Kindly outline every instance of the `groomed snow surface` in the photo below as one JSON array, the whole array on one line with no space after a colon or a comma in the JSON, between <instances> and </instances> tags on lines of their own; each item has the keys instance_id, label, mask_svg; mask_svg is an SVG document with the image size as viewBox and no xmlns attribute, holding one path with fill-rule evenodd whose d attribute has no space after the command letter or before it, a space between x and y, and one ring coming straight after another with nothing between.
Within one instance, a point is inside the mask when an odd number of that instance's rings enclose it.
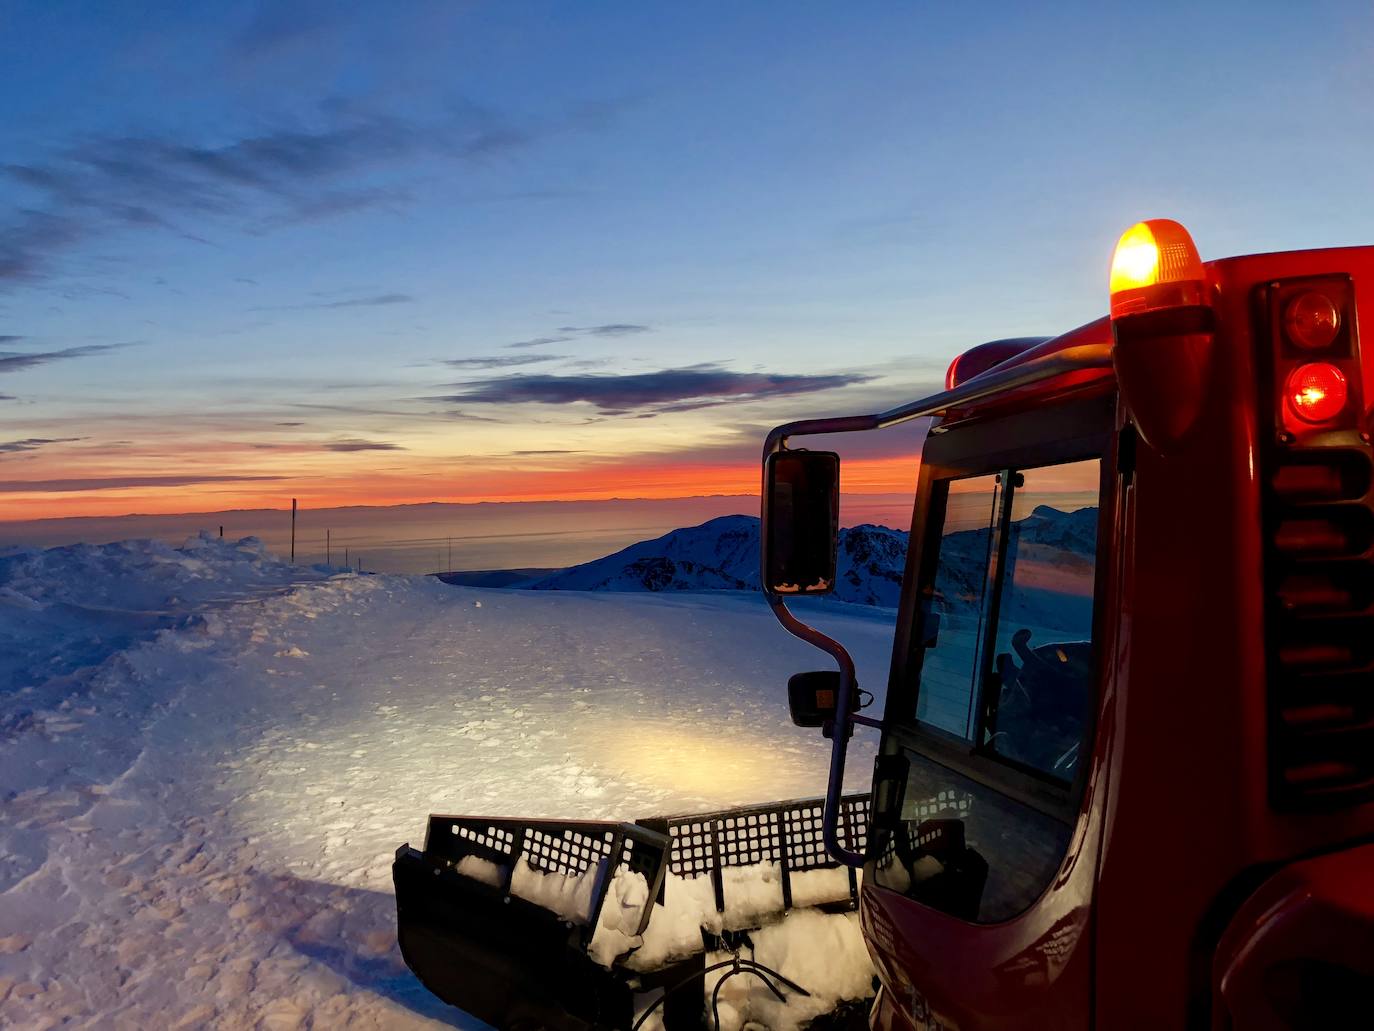
<instances>
[{"instance_id":1,"label":"groomed snow surface","mask_svg":"<svg viewBox=\"0 0 1374 1031\"><path fill-rule=\"evenodd\" d=\"M421 841L428 812L629 819L821 793L829 743L786 721L785 677L826 661L782 632L757 597L732 593L663 595L477 590L417 577L363 576L289 566L246 542L200 538L178 550L148 541L0 554L0 1026L351 1028L482 1027L429 995L404 966L397 949L389 864L397 844ZM869 690L885 681L893 612L835 603L809 607L810 617L852 645ZM825 951L797 950L794 939L764 933L757 957L805 985ZM743 976L726 986L727 1021L789 1022L737 997ZM852 788L864 786L873 742L860 733L851 752ZM850 917L809 934L858 936Z\"/></svg>"}]
</instances>

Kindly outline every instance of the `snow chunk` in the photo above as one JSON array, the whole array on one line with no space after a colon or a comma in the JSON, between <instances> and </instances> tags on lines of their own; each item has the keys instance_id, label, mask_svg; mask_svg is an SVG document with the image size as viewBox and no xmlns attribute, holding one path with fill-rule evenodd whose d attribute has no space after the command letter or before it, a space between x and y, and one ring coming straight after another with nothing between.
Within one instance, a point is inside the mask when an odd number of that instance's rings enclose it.
<instances>
[{"instance_id":1,"label":"snow chunk","mask_svg":"<svg viewBox=\"0 0 1374 1031\"><path fill-rule=\"evenodd\" d=\"M583 924L590 923L591 905L598 882L604 871L605 860L589 866L580 875L567 875L559 873L546 873L535 869L522 857L517 863L511 881L511 893L551 911L568 920Z\"/></svg>"},{"instance_id":2,"label":"snow chunk","mask_svg":"<svg viewBox=\"0 0 1374 1031\"><path fill-rule=\"evenodd\" d=\"M588 948L589 955L599 964L609 967L621 956L640 945L642 940L636 933L642 921L645 907L653 905L646 878L640 873L621 866L616 872L609 887L593 938Z\"/></svg>"},{"instance_id":3,"label":"snow chunk","mask_svg":"<svg viewBox=\"0 0 1374 1031\"><path fill-rule=\"evenodd\" d=\"M475 855L467 855L462 857L456 865L455 870L460 875L494 887L500 888L504 886L507 867Z\"/></svg>"},{"instance_id":4,"label":"snow chunk","mask_svg":"<svg viewBox=\"0 0 1374 1031\"><path fill-rule=\"evenodd\" d=\"M829 903L842 902L850 898L850 887L848 869L843 867L836 867L791 872L792 899L794 907L801 908L818 906Z\"/></svg>"}]
</instances>

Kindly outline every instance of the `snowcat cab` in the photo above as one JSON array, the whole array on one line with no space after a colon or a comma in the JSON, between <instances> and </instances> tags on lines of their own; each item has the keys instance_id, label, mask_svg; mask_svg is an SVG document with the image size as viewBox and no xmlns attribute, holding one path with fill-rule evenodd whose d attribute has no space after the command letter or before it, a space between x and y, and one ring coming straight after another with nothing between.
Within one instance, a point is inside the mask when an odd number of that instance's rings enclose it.
<instances>
[{"instance_id":1,"label":"snowcat cab","mask_svg":"<svg viewBox=\"0 0 1374 1031\"><path fill-rule=\"evenodd\" d=\"M795 675L787 687L793 722L823 729L832 746L826 798L627 823L577 823L431 815L424 850L401 846L394 867L402 954L431 991L502 1028L718 1028L720 989L732 978L815 1015L817 996L768 965L768 935L858 911L878 980L876 999L813 1024L888 1031L1173 1028L1233 1030L1367 1026L1374 989L1374 451L1370 438L1374 361L1363 361L1359 327L1374 316L1374 247L1276 253L1203 262L1182 225L1157 219L1129 229L1113 255L1109 315L1057 337L1002 340L972 348L951 363L944 392L880 414L789 423L771 432L764 448L762 585L782 627L828 654L835 668ZM788 447L806 436L874 430L927 418L885 706L879 717L860 712L854 664L843 644L796 618L787 600L830 591L835 583L841 464L836 453ZM881 735L869 794L844 796L845 755L856 727ZM776 899L750 884L767 870Z\"/></svg>"},{"instance_id":2,"label":"snowcat cab","mask_svg":"<svg viewBox=\"0 0 1374 1031\"><path fill-rule=\"evenodd\" d=\"M873 1029L1316 1028L1367 1026L1374 982L1374 457L1370 442L1374 360L1363 361L1359 327L1374 315L1374 247L1277 253L1203 263L1182 225L1155 219L1124 234L1112 262L1109 316L1052 339L1000 341L971 349L951 364L944 393L875 416L795 422L773 430L764 449L764 589L783 627L831 655L837 669L794 677L789 691L796 723L824 725L833 745L824 833L832 856L863 871L861 920L882 984L871 1018ZM801 436L883 428L924 416L933 420L924 446L885 711L879 720L856 713L854 667L843 645L799 621L786 607L792 595L824 593L834 581L838 458L786 446ZM857 724L880 731L866 849L848 850L837 830L847 744Z\"/></svg>"}]
</instances>

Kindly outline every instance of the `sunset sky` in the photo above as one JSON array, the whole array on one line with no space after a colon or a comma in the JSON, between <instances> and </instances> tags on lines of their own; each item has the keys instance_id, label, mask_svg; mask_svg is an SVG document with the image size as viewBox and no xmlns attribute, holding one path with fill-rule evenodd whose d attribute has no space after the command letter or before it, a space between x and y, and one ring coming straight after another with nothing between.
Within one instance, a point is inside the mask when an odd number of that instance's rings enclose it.
<instances>
[{"instance_id":1,"label":"sunset sky","mask_svg":"<svg viewBox=\"0 0 1374 1031\"><path fill-rule=\"evenodd\" d=\"M0 519L237 508L449 501L677 496L755 491L762 434L784 419L879 409L930 390L958 350L993 337L1060 332L1103 314L1109 253L1119 231L1141 217L1171 216L1188 224L1205 255L1370 242L1374 234L1374 17L1364 4L1123 5L1106 15L1101 5L698 3L29 3L0 1ZM910 488L912 435L855 446L845 490L880 493Z\"/></svg>"}]
</instances>

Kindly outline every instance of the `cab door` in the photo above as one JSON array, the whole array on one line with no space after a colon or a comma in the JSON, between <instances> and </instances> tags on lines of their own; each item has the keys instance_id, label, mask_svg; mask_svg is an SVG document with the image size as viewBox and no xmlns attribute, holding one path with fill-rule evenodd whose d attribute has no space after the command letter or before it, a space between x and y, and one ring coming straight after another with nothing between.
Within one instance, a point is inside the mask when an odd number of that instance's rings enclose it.
<instances>
[{"instance_id":1,"label":"cab door","mask_svg":"<svg viewBox=\"0 0 1374 1031\"><path fill-rule=\"evenodd\" d=\"M1090 1027L1092 1006L1092 898L1100 837L1105 749L1110 738L1104 658L1111 654L1116 506L1115 405L1110 397L933 433L925 450L876 778L872 842L864 878L863 919L883 984L873 1026L883 1028L1037 1029Z\"/></svg>"}]
</instances>

